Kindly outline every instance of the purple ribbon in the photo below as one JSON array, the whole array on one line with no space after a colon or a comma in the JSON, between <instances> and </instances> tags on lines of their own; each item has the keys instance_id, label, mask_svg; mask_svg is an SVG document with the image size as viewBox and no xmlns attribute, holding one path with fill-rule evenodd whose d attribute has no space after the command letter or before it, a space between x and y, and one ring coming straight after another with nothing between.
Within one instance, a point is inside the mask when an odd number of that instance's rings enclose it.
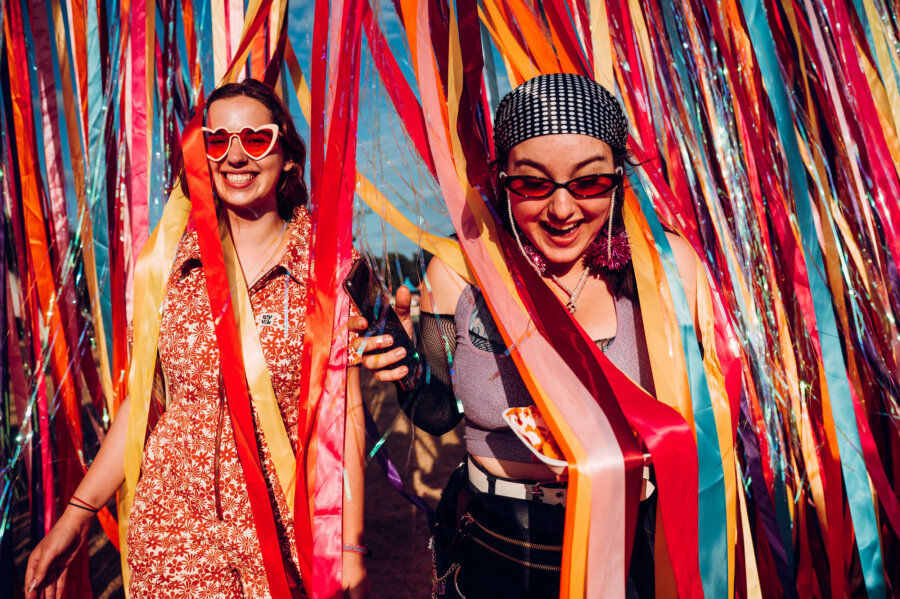
<instances>
[{"instance_id":1,"label":"purple ribbon","mask_svg":"<svg viewBox=\"0 0 900 599\"><path fill-rule=\"evenodd\" d=\"M389 483L399 494L413 505L423 511L428 518L429 522L433 521L433 509L420 497L408 493L404 488L401 478L397 469L389 457L386 450L382 446L374 455L377 459L379 464ZM368 409L364 407L366 434L373 439L380 439L381 435Z\"/></svg>"},{"instance_id":2,"label":"purple ribbon","mask_svg":"<svg viewBox=\"0 0 900 599\"><path fill-rule=\"evenodd\" d=\"M739 430L748 474L750 478L750 500L757 508L774 561L777 574L781 584L784 597L796 598L797 594L792 567L788 560L785 545L782 540L775 507L766 487L758 441L752 427L746 392L742 392ZM750 511L751 521L754 514Z\"/></svg>"}]
</instances>

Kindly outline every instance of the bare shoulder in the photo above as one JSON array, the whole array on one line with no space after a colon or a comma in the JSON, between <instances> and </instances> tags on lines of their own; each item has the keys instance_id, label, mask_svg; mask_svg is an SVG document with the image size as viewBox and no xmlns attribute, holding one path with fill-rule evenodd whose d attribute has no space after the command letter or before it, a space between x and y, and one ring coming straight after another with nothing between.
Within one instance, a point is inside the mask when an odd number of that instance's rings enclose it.
<instances>
[{"instance_id":1,"label":"bare shoulder","mask_svg":"<svg viewBox=\"0 0 900 599\"><path fill-rule=\"evenodd\" d=\"M461 294L467 283L463 278L451 269L438 258L434 257L431 261L426 271L426 275L428 282L424 287L421 299L421 311L441 314L454 314Z\"/></svg>"},{"instance_id":2,"label":"bare shoulder","mask_svg":"<svg viewBox=\"0 0 900 599\"><path fill-rule=\"evenodd\" d=\"M695 287L696 279L696 255L690 243L676 234L667 232L667 239L672 249L681 278L686 285L690 283Z\"/></svg>"},{"instance_id":3,"label":"bare shoulder","mask_svg":"<svg viewBox=\"0 0 900 599\"><path fill-rule=\"evenodd\" d=\"M689 242L676 234L667 232L666 234L673 253L691 313L696 323L697 266L698 259L694 250Z\"/></svg>"}]
</instances>

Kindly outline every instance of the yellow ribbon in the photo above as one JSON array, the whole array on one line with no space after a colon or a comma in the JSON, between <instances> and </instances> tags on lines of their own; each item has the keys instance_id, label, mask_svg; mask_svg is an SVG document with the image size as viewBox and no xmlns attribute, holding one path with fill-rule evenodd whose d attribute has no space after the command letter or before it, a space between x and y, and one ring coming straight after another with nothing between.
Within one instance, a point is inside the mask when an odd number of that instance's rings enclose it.
<instances>
[{"instance_id":1,"label":"yellow ribbon","mask_svg":"<svg viewBox=\"0 0 900 599\"><path fill-rule=\"evenodd\" d=\"M392 226L402 234L428 252L440 258L442 262L468 282L475 284L475 278L458 243L451 239L431 234L422 230L406 218L363 174L357 172L357 181L356 192L367 205L386 222Z\"/></svg>"},{"instance_id":2,"label":"yellow ribbon","mask_svg":"<svg viewBox=\"0 0 900 599\"><path fill-rule=\"evenodd\" d=\"M623 217L632 247L632 258L654 383L658 400L675 409L685 418L691 428L695 432L692 407L686 368L679 334L675 328L674 310L664 304L663 295L668 295L668 288L658 253L651 244L653 238L632 192L626 190Z\"/></svg>"},{"instance_id":3,"label":"yellow ribbon","mask_svg":"<svg viewBox=\"0 0 900 599\"><path fill-rule=\"evenodd\" d=\"M737 493L739 505L742 528L743 553L745 558L746 590L746 596L749 599L762 599L762 593L758 570L755 555L755 549L753 543L753 533L750 527L749 518L746 504L746 500L743 492ZM740 469L740 461L734 460L736 480L743 480Z\"/></svg>"},{"instance_id":4,"label":"yellow ribbon","mask_svg":"<svg viewBox=\"0 0 900 599\"><path fill-rule=\"evenodd\" d=\"M236 321L240 337L249 391L260 426L271 456L279 483L288 505L293 505L295 489L296 462L294 453L277 400L263 351L245 279L234 246L224 219L220 218L219 226L230 291L235 308ZM293 226L302 226L299 222Z\"/></svg>"},{"instance_id":5,"label":"yellow ribbon","mask_svg":"<svg viewBox=\"0 0 900 599\"><path fill-rule=\"evenodd\" d=\"M614 73L614 64L612 47L605 1L599 0L590 3L590 20L594 65L594 79L609 90L615 89L616 80Z\"/></svg>"},{"instance_id":6,"label":"yellow ribbon","mask_svg":"<svg viewBox=\"0 0 900 599\"><path fill-rule=\"evenodd\" d=\"M153 378L155 371L160 311L170 268L179 242L190 214L190 202L178 188L171 196L165 207L160 222L145 244L136 263L134 275L135 288L139 290L135 295L132 356L129 380L129 396L131 401L124 453L124 466L125 480L118 494L118 511L120 535L120 550L124 588L128 589L130 571L128 567L126 534L142 459Z\"/></svg>"},{"instance_id":7,"label":"yellow ribbon","mask_svg":"<svg viewBox=\"0 0 900 599\"><path fill-rule=\"evenodd\" d=\"M226 29L225 6L226 0L211 0L210 5L214 71L214 77L216 81L222 81L226 74L228 69L229 61L226 50L227 46L226 41L227 34Z\"/></svg>"},{"instance_id":8,"label":"yellow ribbon","mask_svg":"<svg viewBox=\"0 0 900 599\"><path fill-rule=\"evenodd\" d=\"M863 0L865 10L875 49L875 56L879 69L882 74L883 88L881 94L876 94L873 80L877 81L877 74L872 73L873 69L869 63L867 55L858 48L858 53L879 108L879 115L885 135L893 138L893 146L891 152L895 165L900 176L900 154L897 150L897 136L900 136L900 92L898 88L895 69L900 69L900 51L896 47L892 48L888 42L888 34L877 10L871 0ZM888 120L887 116L892 116L893 123Z\"/></svg>"}]
</instances>

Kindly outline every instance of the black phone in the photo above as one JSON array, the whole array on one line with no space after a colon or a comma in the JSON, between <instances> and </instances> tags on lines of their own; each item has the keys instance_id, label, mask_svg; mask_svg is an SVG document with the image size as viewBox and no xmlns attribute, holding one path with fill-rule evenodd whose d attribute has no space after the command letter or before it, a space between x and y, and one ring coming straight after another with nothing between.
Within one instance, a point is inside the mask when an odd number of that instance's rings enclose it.
<instances>
[{"instance_id":1,"label":"black phone","mask_svg":"<svg viewBox=\"0 0 900 599\"><path fill-rule=\"evenodd\" d=\"M389 297L382 287L371 267L365 259L360 259L355 264L342 285L359 312L368 322L366 336L387 334L393 338L393 345L375 353L385 353L403 346L406 350L406 356L391 367L407 366L408 374L396 382L404 391L411 391L415 385L423 366L413 343L392 307Z\"/></svg>"}]
</instances>

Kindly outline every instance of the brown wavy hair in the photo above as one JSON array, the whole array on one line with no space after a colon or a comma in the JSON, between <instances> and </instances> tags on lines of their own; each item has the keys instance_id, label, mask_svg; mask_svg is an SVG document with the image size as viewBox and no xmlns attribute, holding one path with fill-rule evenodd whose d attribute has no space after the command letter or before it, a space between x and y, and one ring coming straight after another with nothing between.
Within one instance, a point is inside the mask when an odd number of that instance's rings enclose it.
<instances>
[{"instance_id":1,"label":"brown wavy hair","mask_svg":"<svg viewBox=\"0 0 900 599\"><path fill-rule=\"evenodd\" d=\"M255 79L246 79L239 82L222 85L211 93L206 102L206 111L215 101L236 97L247 97L258 101L269 110L273 123L279 126L279 137L285 160L293 162L294 168L282 172L279 177L276 194L278 213L283 220L290 220L295 207L307 205L309 196L304 177L304 172L306 157L306 145L298 133L288 109L271 87ZM179 182L186 195L188 194L187 180L182 156L179 177Z\"/></svg>"}]
</instances>

